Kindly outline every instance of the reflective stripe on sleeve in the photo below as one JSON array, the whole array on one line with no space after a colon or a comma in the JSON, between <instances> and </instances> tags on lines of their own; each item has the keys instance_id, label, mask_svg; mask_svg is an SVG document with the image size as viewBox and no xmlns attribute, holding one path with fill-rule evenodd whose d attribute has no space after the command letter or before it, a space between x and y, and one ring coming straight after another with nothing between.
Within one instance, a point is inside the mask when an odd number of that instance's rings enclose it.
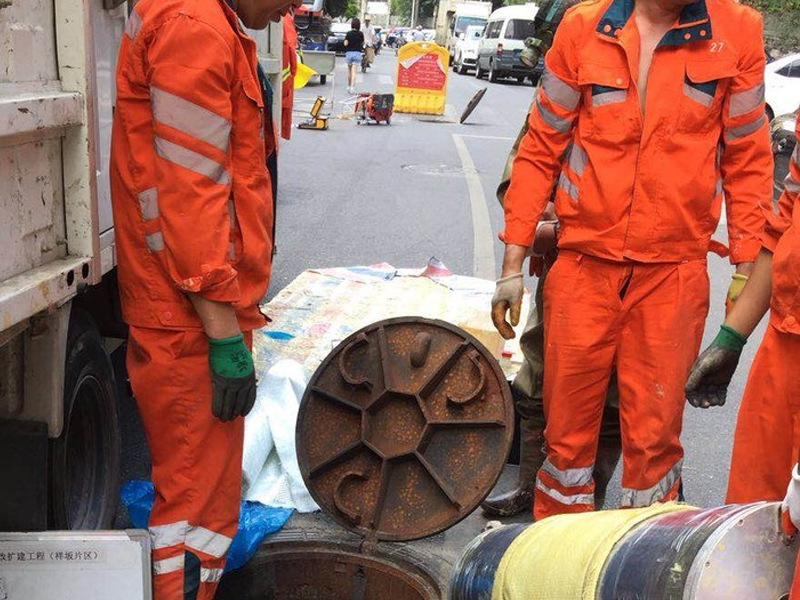
<instances>
[{"instance_id":1,"label":"reflective stripe on sleeve","mask_svg":"<svg viewBox=\"0 0 800 600\"><path fill-rule=\"evenodd\" d=\"M212 583L218 582L221 578L223 573L223 569L216 569L200 568L200 578L201 582Z\"/></svg>"},{"instance_id":2,"label":"reflective stripe on sleeve","mask_svg":"<svg viewBox=\"0 0 800 600\"><path fill-rule=\"evenodd\" d=\"M154 139L157 154L162 158L170 162L191 170L212 180L219 184L228 185L230 180L227 172L221 164L198 153L156 136Z\"/></svg>"},{"instance_id":3,"label":"reflective stripe on sleeve","mask_svg":"<svg viewBox=\"0 0 800 600\"><path fill-rule=\"evenodd\" d=\"M765 97L765 86L763 82L753 88L740 92L731 94L729 108L729 117L732 118L745 114L759 108Z\"/></svg>"},{"instance_id":4,"label":"reflective stripe on sleeve","mask_svg":"<svg viewBox=\"0 0 800 600\"><path fill-rule=\"evenodd\" d=\"M539 96L537 94L536 105L538 113L544 122L549 126L559 132L564 133L568 133L572 125L572 119L563 119L559 117L546 108L541 104Z\"/></svg>"},{"instance_id":5,"label":"reflective stripe on sleeve","mask_svg":"<svg viewBox=\"0 0 800 600\"><path fill-rule=\"evenodd\" d=\"M153 563L153 571L155 575L163 575L174 572L183 570L185 565L185 554L183 552L178 556L155 561Z\"/></svg>"},{"instance_id":6,"label":"reflective stripe on sleeve","mask_svg":"<svg viewBox=\"0 0 800 600\"><path fill-rule=\"evenodd\" d=\"M589 485L592 481L594 467L576 468L562 470L555 467L547 458L541 468L541 469L555 479L561 485L565 487L572 487Z\"/></svg>"},{"instance_id":7,"label":"reflective stripe on sleeve","mask_svg":"<svg viewBox=\"0 0 800 600\"><path fill-rule=\"evenodd\" d=\"M138 34L142 24L141 18L137 11L134 9L131 13L126 23L125 28L125 32L131 40L134 40Z\"/></svg>"},{"instance_id":8,"label":"reflective stripe on sleeve","mask_svg":"<svg viewBox=\"0 0 800 600\"><path fill-rule=\"evenodd\" d=\"M628 90L616 90L599 93L592 96L592 106L597 107L617 103L624 102L627 98Z\"/></svg>"},{"instance_id":9,"label":"reflective stripe on sleeve","mask_svg":"<svg viewBox=\"0 0 800 600\"><path fill-rule=\"evenodd\" d=\"M291 67L287 67L281 71L282 79L282 81L286 81L291 75Z\"/></svg>"},{"instance_id":10,"label":"reflective stripe on sleeve","mask_svg":"<svg viewBox=\"0 0 800 600\"><path fill-rule=\"evenodd\" d=\"M185 545L189 548L199 551L217 558L223 557L227 551L232 540L228 537L224 535L216 533L203 527L190 527L187 533Z\"/></svg>"},{"instance_id":11,"label":"reflective stripe on sleeve","mask_svg":"<svg viewBox=\"0 0 800 600\"><path fill-rule=\"evenodd\" d=\"M580 101L581 95L579 91L563 81L547 69L545 69L542 79L541 91L553 102L570 111L574 111Z\"/></svg>"},{"instance_id":12,"label":"reflective stripe on sleeve","mask_svg":"<svg viewBox=\"0 0 800 600\"><path fill-rule=\"evenodd\" d=\"M548 487L537 478L536 484L536 488L542 492L563 505L586 505L594 507L594 496L591 494L583 494L565 495L555 490Z\"/></svg>"},{"instance_id":13,"label":"reflective stripe on sleeve","mask_svg":"<svg viewBox=\"0 0 800 600\"><path fill-rule=\"evenodd\" d=\"M184 542L189 523L186 520L173 523L149 527L149 531L154 549L160 549L180 544Z\"/></svg>"},{"instance_id":14,"label":"reflective stripe on sleeve","mask_svg":"<svg viewBox=\"0 0 800 600\"><path fill-rule=\"evenodd\" d=\"M730 141L744 137L751 134L760 129L766 120L766 115L760 114L757 118L750 122L739 126L729 128L726 133L726 139Z\"/></svg>"},{"instance_id":15,"label":"reflective stripe on sleeve","mask_svg":"<svg viewBox=\"0 0 800 600\"><path fill-rule=\"evenodd\" d=\"M564 173L561 173L558 183L560 189L566 193L571 199L577 202L579 198L579 191L578 187L574 185Z\"/></svg>"},{"instance_id":16,"label":"reflective stripe on sleeve","mask_svg":"<svg viewBox=\"0 0 800 600\"><path fill-rule=\"evenodd\" d=\"M686 96L706 107L710 107L714 99L714 94L711 95L704 92L685 83L683 90Z\"/></svg>"},{"instance_id":17,"label":"reflective stripe on sleeve","mask_svg":"<svg viewBox=\"0 0 800 600\"><path fill-rule=\"evenodd\" d=\"M151 221L159 216L159 211L157 195L157 188L153 187L143 191L138 194L138 198L140 206L140 210L143 221Z\"/></svg>"},{"instance_id":18,"label":"reflective stripe on sleeve","mask_svg":"<svg viewBox=\"0 0 800 600\"><path fill-rule=\"evenodd\" d=\"M573 145L570 151L568 164L571 170L578 176L582 176L587 160L587 156L584 150L576 144Z\"/></svg>"},{"instance_id":19,"label":"reflective stripe on sleeve","mask_svg":"<svg viewBox=\"0 0 800 600\"><path fill-rule=\"evenodd\" d=\"M223 152L227 152L229 145L231 126L230 121L199 105L156 87L152 86L150 91L152 109L155 120L213 146Z\"/></svg>"},{"instance_id":20,"label":"reflective stripe on sleeve","mask_svg":"<svg viewBox=\"0 0 800 600\"><path fill-rule=\"evenodd\" d=\"M723 192L723 182L722 178L718 178L716 182L715 191L715 197L721 195Z\"/></svg>"},{"instance_id":21,"label":"reflective stripe on sleeve","mask_svg":"<svg viewBox=\"0 0 800 600\"><path fill-rule=\"evenodd\" d=\"M799 169L800 167L800 141L798 141L795 145L795 147L791 157L792 160Z\"/></svg>"},{"instance_id":22,"label":"reflective stripe on sleeve","mask_svg":"<svg viewBox=\"0 0 800 600\"><path fill-rule=\"evenodd\" d=\"M682 459L677 461L662 479L652 487L644 490L637 490L629 488L622 488L622 494L620 504L621 508L640 508L649 506L664 499L671 488L673 487L680 477L682 466Z\"/></svg>"},{"instance_id":23,"label":"reflective stripe on sleeve","mask_svg":"<svg viewBox=\"0 0 800 600\"><path fill-rule=\"evenodd\" d=\"M165 245L162 232L158 231L156 232L145 236L145 239L147 247L150 252L157 252L165 249Z\"/></svg>"}]
</instances>

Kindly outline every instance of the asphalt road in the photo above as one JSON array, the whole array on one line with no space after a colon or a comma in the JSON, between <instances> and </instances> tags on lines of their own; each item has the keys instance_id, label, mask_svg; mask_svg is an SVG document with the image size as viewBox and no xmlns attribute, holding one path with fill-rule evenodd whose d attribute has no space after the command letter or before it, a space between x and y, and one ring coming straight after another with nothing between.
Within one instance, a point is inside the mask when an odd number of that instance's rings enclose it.
<instances>
[{"instance_id":1,"label":"asphalt road","mask_svg":"<svg viewBox=\"0 0 800 600\"><path fill-rule=\"evenodd\" d=\"M495 234L502 229L502 213L494 194L507 155L532 99L533 87L510 81L492 84L469 75L449 74L446 114L440 117L395 114L390 125L356 125L347 101L344 57L338 57L336 72L324 86L312 83L296 93L294 123L302 122L317 95L325 96L331 117L329 131L293 130L290 142L281 142L276 256L268 299L306 269L387 262L399 267L423 266L433 255L441 260L455 273L492 279L499 268L503 249ZM704 412L686 405L683 439L686 450L684 481L687 501L705 508L723 503L735 417L748 368L764 328L760 328L748 344L730 390L728 406ZM133 400L127 394L122 403L123 449L122 480L149 477L149 466L146 445ZM723 317L725 292L732 268L724 260L710 254L711 308L707 324L704 345L713 338ZM396 61L394 51L383 51L368 74L358 74L357 91L393 92ZM486 96L465 125L458 125L458 116L474 93L487 86ZM619 472L608 494L608 505L615 505L619 498ZM125 381L121 352L116 352L115 361L120 382ZM119 510L118 527L128 526L126 513ZM726 240L725 227L721 224L716 239ZM533 290L536 280L528 279L525 284Z\"/></svg>"},{"instance_id":2,"label":"asphalt road","mask_svg":"<svg viewBox=\"0 0 800 600\"><path fill-rule=\"evenodd\" d=\"M347 104L345 59L338 57L335 75L323 86L312 83L295 93L295 123L303 120L317 94L328 98L326 109L331 115L329 131L292 130L292 139L282 145L280 157L280 183L277 238L278 250L269 294L270 298L306 268L387 262L399 267L421 266L433 255L443 261L455 273L492 278L500 265L503 249L495 234L502 229L502 211L493 194L508 152L532 100L533 87L513 81L492 84L469 75L449 74L446 114L440 117L395 114L391 125L356 125ZM700 506L719 505L724 499L733 428L746 373L764 328L758 330L746 347L725 407L703 412L686 405L683 438L685 448L684 479L687 501ZM710 254L711 307L703 345L713 338L724 315L724 297L731 271L728 262ZM370 72L358 75L356 91L393 92L396 63L395 52L383 50ZM488 86L486 96L465 125L458 125L458 116L474 93ZM716 239L727 240L722 222ZM618 501L617 482L609 501ZM536 281L525 282L532 290Z\"/></svg>"}]
</instances>

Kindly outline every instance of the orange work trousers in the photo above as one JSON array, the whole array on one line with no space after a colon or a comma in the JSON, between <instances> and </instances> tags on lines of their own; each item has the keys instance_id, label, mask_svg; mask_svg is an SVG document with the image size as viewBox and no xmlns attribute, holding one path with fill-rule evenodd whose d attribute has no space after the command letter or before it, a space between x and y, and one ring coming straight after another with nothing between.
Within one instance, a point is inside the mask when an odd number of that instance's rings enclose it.
<instances>
[{"instance_id":1,"label":"orange work trousers","mask_svg":"<svg viewBox=\"0 0 800 600\"><path fill-rule=\"evenodd\" d=\"M203 332L150 329L131 327L128 341L127 368L149 446L155 499L148 523L153 547L154 600L212 600L224 567L228 548L237 529L241 492L241 472L244 420L239 418L223 423L212 415L207 341ZM252 336L245 334L249 346Z\"/></svg>"},{"instance_id":2,"label":"orange work trousers","mask_svg":"<svg viewBox=\"0 0 800 600\"><path fill-rule=\"evenodd\" d=\"M726 503L746 503L760 501L779 501L784 498L800 446L800 378L797 373L800 362L800 335L782 332L769 324L751 367L737 418Z\"/></svg>"},{"instance_id":3,"label":"orange work trousers","mask_svg":"<svg viewBox=\"0 0 800 600\"><path fill-rule=\"evenodd\" d=\"M607 387L613 368L617 370L623 466L621 507L639 507L676 498L679 485L683 453L680 441L686 377L699 349L708 308L708 279L705 260L658 264L608 262L575 252L562 251L547 277L544 293L545 349L544 372L544 405L547 423L545 434L548 456L536 479L534 518L538 520L552 515L594 510L594 482L592 478Z\"/></svg>"}]
</instances>

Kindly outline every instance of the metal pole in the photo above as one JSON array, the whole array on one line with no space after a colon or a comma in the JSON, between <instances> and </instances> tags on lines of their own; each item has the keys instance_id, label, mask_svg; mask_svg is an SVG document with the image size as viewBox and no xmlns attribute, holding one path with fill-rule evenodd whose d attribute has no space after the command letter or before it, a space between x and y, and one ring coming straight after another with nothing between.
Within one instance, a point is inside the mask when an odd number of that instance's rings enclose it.
<instances>
[{"instance_id":1,"label":"metal pole","mask_svg":"<svg viewBox=\"0 0 800 600\"><path fill-rule=\"evenodd\" d=\"M411 28L415 28L417 24L418 10L418 0L412 0Z\"/></svg>"}]
</instances>

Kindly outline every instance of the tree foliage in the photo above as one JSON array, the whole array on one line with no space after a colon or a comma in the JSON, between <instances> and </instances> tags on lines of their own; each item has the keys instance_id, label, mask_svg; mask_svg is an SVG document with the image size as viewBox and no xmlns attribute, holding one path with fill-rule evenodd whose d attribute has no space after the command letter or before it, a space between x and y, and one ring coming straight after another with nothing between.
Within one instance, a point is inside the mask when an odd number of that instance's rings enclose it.
<instances>
[{"instance_id":1,"label":"tree foliage","mask_svg":"<svg viewBox=\"0 0 800 600\"><path fill-rule=\"evenodd\" d=\"M784 53L800 51L800 0L741 0L746 4L762 12L764 19L764 35L767 48Z\"/></svg>"},{"instance_id":2,"label":"tree foliage","mask_svg":"<svg viewBox=\"0 0 800 600\"><path fill-rule=\"evenodd\" d=\"M399 17L403 24L410 24L412 8L412 0L390 0L390 11L393 17ZM419 0L418 18L427 18L432 17L438 4L438 0Z\"/></svg>"}]
</instances>

